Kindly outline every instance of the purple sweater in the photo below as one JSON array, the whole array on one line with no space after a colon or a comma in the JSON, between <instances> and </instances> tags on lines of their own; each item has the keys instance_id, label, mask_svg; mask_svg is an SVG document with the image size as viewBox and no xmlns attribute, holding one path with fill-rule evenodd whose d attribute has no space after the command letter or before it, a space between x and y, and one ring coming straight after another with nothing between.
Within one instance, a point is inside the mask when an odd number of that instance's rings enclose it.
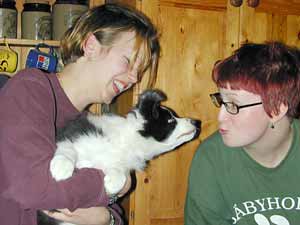
<instances>
[{"instance_id":1,"label":"purple sweater","mask_svg":"<svg viewBox=\"0 0 300 225\"><path fill-rule=\"evenodd\" d=\"M0 223L4 225L36 225L36 209L68 208L72 210L94 206L108 206L108 197L105 192L103 182L103 172L93 169L85 169L77 170L71 178L57 183L52 177L49 171L49 165L54 153L56 147L55 142L55 136L54 117L55 113L54 99L49 82L45 76L48 76L53 86L56 95L57 105L57 121L56 126L60 127L64 125L66 121L74 118L81 113L74 107L65 94L59 83L55 74L47 74L35 69L26 69L16 74L0 91ZM121 224L120 216L116 215L117 224Z\"/></svg>"}]
</instances>

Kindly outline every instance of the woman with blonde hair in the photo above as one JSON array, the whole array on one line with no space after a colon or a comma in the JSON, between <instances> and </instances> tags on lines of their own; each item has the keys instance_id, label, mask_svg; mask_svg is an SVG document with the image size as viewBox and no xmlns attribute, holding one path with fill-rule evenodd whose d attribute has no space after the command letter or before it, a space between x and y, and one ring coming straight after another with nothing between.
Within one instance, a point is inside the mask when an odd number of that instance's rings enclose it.
<instances>
[{"instance_id":1,"label":"woman with blonde hair","mask_svg":"<svg viewBox=\"0 0 300 225\"><path fill-rule=\"evenodd\" d=\"M65 68L58 74L50 74L37 69L26 69L19 72L8 81L1 91L0 96L1 107L0 112L0 174L1 178L0 189L0 212L1 224L14 225L36 225L37 210L61 209L53 213L46 211L50 216L63 221L76 224L95 225L122 224L119 207L115 204L110 204L111 197L106 194L103 183L104 172L94 169L80 169L75 172L72 177L64 181L56 182L52 177L49 171L49 165L55 151L55 137L56 129L63 126L68 121L82 114L89 105L95 103L109 103L118 95L131 87L140 80L145 71L150 70L149 84L154 83L160 49L156 29L148 18L137 10L116 4L106 4L91 9L81 16L74 25L65 34L61 41L61 52ZM118 196L124 195L129 189L131 182L130 175L128 180Z\"/></svg>"}]
</instances>

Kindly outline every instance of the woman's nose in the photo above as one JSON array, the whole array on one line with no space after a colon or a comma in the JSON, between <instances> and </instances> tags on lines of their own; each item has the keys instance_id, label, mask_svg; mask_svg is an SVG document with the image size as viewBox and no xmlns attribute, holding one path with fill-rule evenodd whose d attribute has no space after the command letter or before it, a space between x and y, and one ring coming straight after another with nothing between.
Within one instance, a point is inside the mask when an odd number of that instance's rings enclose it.
<instances>
[{"instance_id":1,"label":"woman's nose","mask_svg":"<svg viewBox=\"0 0 300 225\"><path fill-rule=\"evenodd\" d=\"M226 120L226 118L227 118L229 113L227 112L225 107L223 103L222 105L219 112L218 117L218 121L220 122Z\"/></svg>"}]
</instances>

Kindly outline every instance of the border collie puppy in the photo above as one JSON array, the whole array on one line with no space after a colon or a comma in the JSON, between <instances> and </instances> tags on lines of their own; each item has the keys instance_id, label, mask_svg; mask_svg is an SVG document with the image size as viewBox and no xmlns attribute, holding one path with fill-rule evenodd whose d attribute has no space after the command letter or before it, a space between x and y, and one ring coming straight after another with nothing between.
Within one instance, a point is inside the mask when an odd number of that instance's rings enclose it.
<instances>
[{"instance_id":1,"label":"border collie puppy","mask_svg":"<svg viewBox=\"0 0 300 225\"><path fill-rule=\"evenodd\" d=\"M94 168L102 170L105 173L104 182L105 189L108 194L113 196L119 192L125 184L127 175L133 170L141 171L145 168L146 162L156 156L174 149L180 145L191 140L199 135L200 131L200 121L193 120L188 118L180 118L170 109L159 104L166 99L166 95L162 92L158 90L147 90L139 96L138 104L124 117L113 114L109 114L98 116L90 114L86 117L81 117L69 123L63 128L58 131L57 138L57 149L50 164L50 170L52 175L55 180L60 181L71 177L75 168ZM64 223L57 221L57 224L63 225ZM39 221L39 225L43 224Z\"/></svg>"}]
</instances>

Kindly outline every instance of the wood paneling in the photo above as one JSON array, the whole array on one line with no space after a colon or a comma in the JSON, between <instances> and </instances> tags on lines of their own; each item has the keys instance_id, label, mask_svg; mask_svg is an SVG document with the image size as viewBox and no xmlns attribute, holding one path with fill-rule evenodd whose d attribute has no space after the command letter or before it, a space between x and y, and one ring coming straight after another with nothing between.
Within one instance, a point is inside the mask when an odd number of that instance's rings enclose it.
<instances>
[{"instance_id":1,"label":"wood paneling","mask_svg":"<svg viewBox=\"0 0 300 225\"><path fill-rule=\"evenodd\" d=\"M226 30L225 11L218 10L214 10L210 7L205 10L199 7L182 7L179 5L173 5L160 1L145 1L140 6L143 11L152 18L157 25L161 34L161 42L162 50L158 73L157 88L161 89L167 93L168 99L164 104L174 109L180 116L201 119L203 131L200 138L179 148L176 151L165 154L152 161L146 171L141 173L137 173L138 180L136 190L130 197L131 211L130 224L140 225L163 224L176 224L178 225L183 223L183 214L189 166L194 153L200 141L216 130L217 124L216 118L217 110L211 103L208 94L217 90L211 80L211 70L216 60L223 58L224 51L223 48L225 42ZM136 87L135 91L140 91L146 86L142 83Z\"/></svg>"},{"instance_id":2,"label":"wood paneling","mask_svg":"<svg viewBox=\"0 0 300 225\"><path fill-rule=\"evenodd\" d=\"M288 15L286 21L286 43L288 43L288 44L300 47L300 15L296 16L297 15Z\"/></svg>"},{"instance_id":3,"label":"wood paneling","mask_svg":"<svg viewBox=\"0 0 300 225\"><path fill-rule=\"evenodd\" d=\"M290 14L284 14L272 12L264 8L260 8L255 9L244 6L240 7L240 21L241 19L240 28L240 43L249 42L256 42L261 43L267 41L280 41L291 45L300 46L300 32L300 11L298 11L299 15L293 15L294 11ZM288 12L287 9L291 6L287 4L278 4L283 7L282 11ZM296 3L294 7L298 10L300 9L300 5Z\"/></svg>"},{"instance_id":4,"label":"wood paneling","mask_svg":"<svg viewBox=\"0 0 300 225\"><path fill-rule=\"evenodd\" d=\"M227 1L225 0L204 0L198 1L200 0L160 0L159 3L160 5L183 8L190 8L208 10L219 11L223 11L226 9L226 5Z\"/></svg>"},{"instance_id":5,"label":"wood paneling","mask_svg":"<svg viewBox=\"0 0 300 225\"><path fill-rule=\"evenodd\" d=\"M101 5L105 3L105 0L89 0L89 3L90 7Z\"/></svg>"},{"instance_id":6,"label":"wood paneling","mask_svg":"<svg viewBox=\"0 0 300 225\"><path fill-rule=\"evenodd\" d=\"M200 138L179 148L173 152L165 154L152 161L146 171L137 173L137 183L135 191L130 195L129 203L130 209L128 214L130 225L182 225L186 190L190 162L199 143L217 129L217 117L218 109L213 107L208 95L217 90L211 79L211 71L216 60L221 59L229 55L242 44L246 42L263 42L273 40L278 40L293 45L300 45L300 0L289 1L283 0L262 0L257 8L250 8L245 0L241 7L234 7L230 4L230 0L143 0L135 2L137 8L147 14L158 27L161 37L162 50L160 60L156 87L161 89L167 93L168 99L164 104L172 108L181 116L197 118L202 120L202 132ZM142 83L135 86L133 91L130 95L126 94L120 102L122 109L126 109L126 104L132 104L136 101L138 94L147 86L144 78Z\"/></svg>"},{"instance_id":7,"label":"wood paneling","mask_svg":"<svg viewBox=\"0 0 300 225\"><path fill-rule=\"evenodd\" d=\"M259 11L277 14L294 15L300 15L300 1L298 0L260 0L260 5L256 8L258 12Z\"/></svg>"}]
</instances>

